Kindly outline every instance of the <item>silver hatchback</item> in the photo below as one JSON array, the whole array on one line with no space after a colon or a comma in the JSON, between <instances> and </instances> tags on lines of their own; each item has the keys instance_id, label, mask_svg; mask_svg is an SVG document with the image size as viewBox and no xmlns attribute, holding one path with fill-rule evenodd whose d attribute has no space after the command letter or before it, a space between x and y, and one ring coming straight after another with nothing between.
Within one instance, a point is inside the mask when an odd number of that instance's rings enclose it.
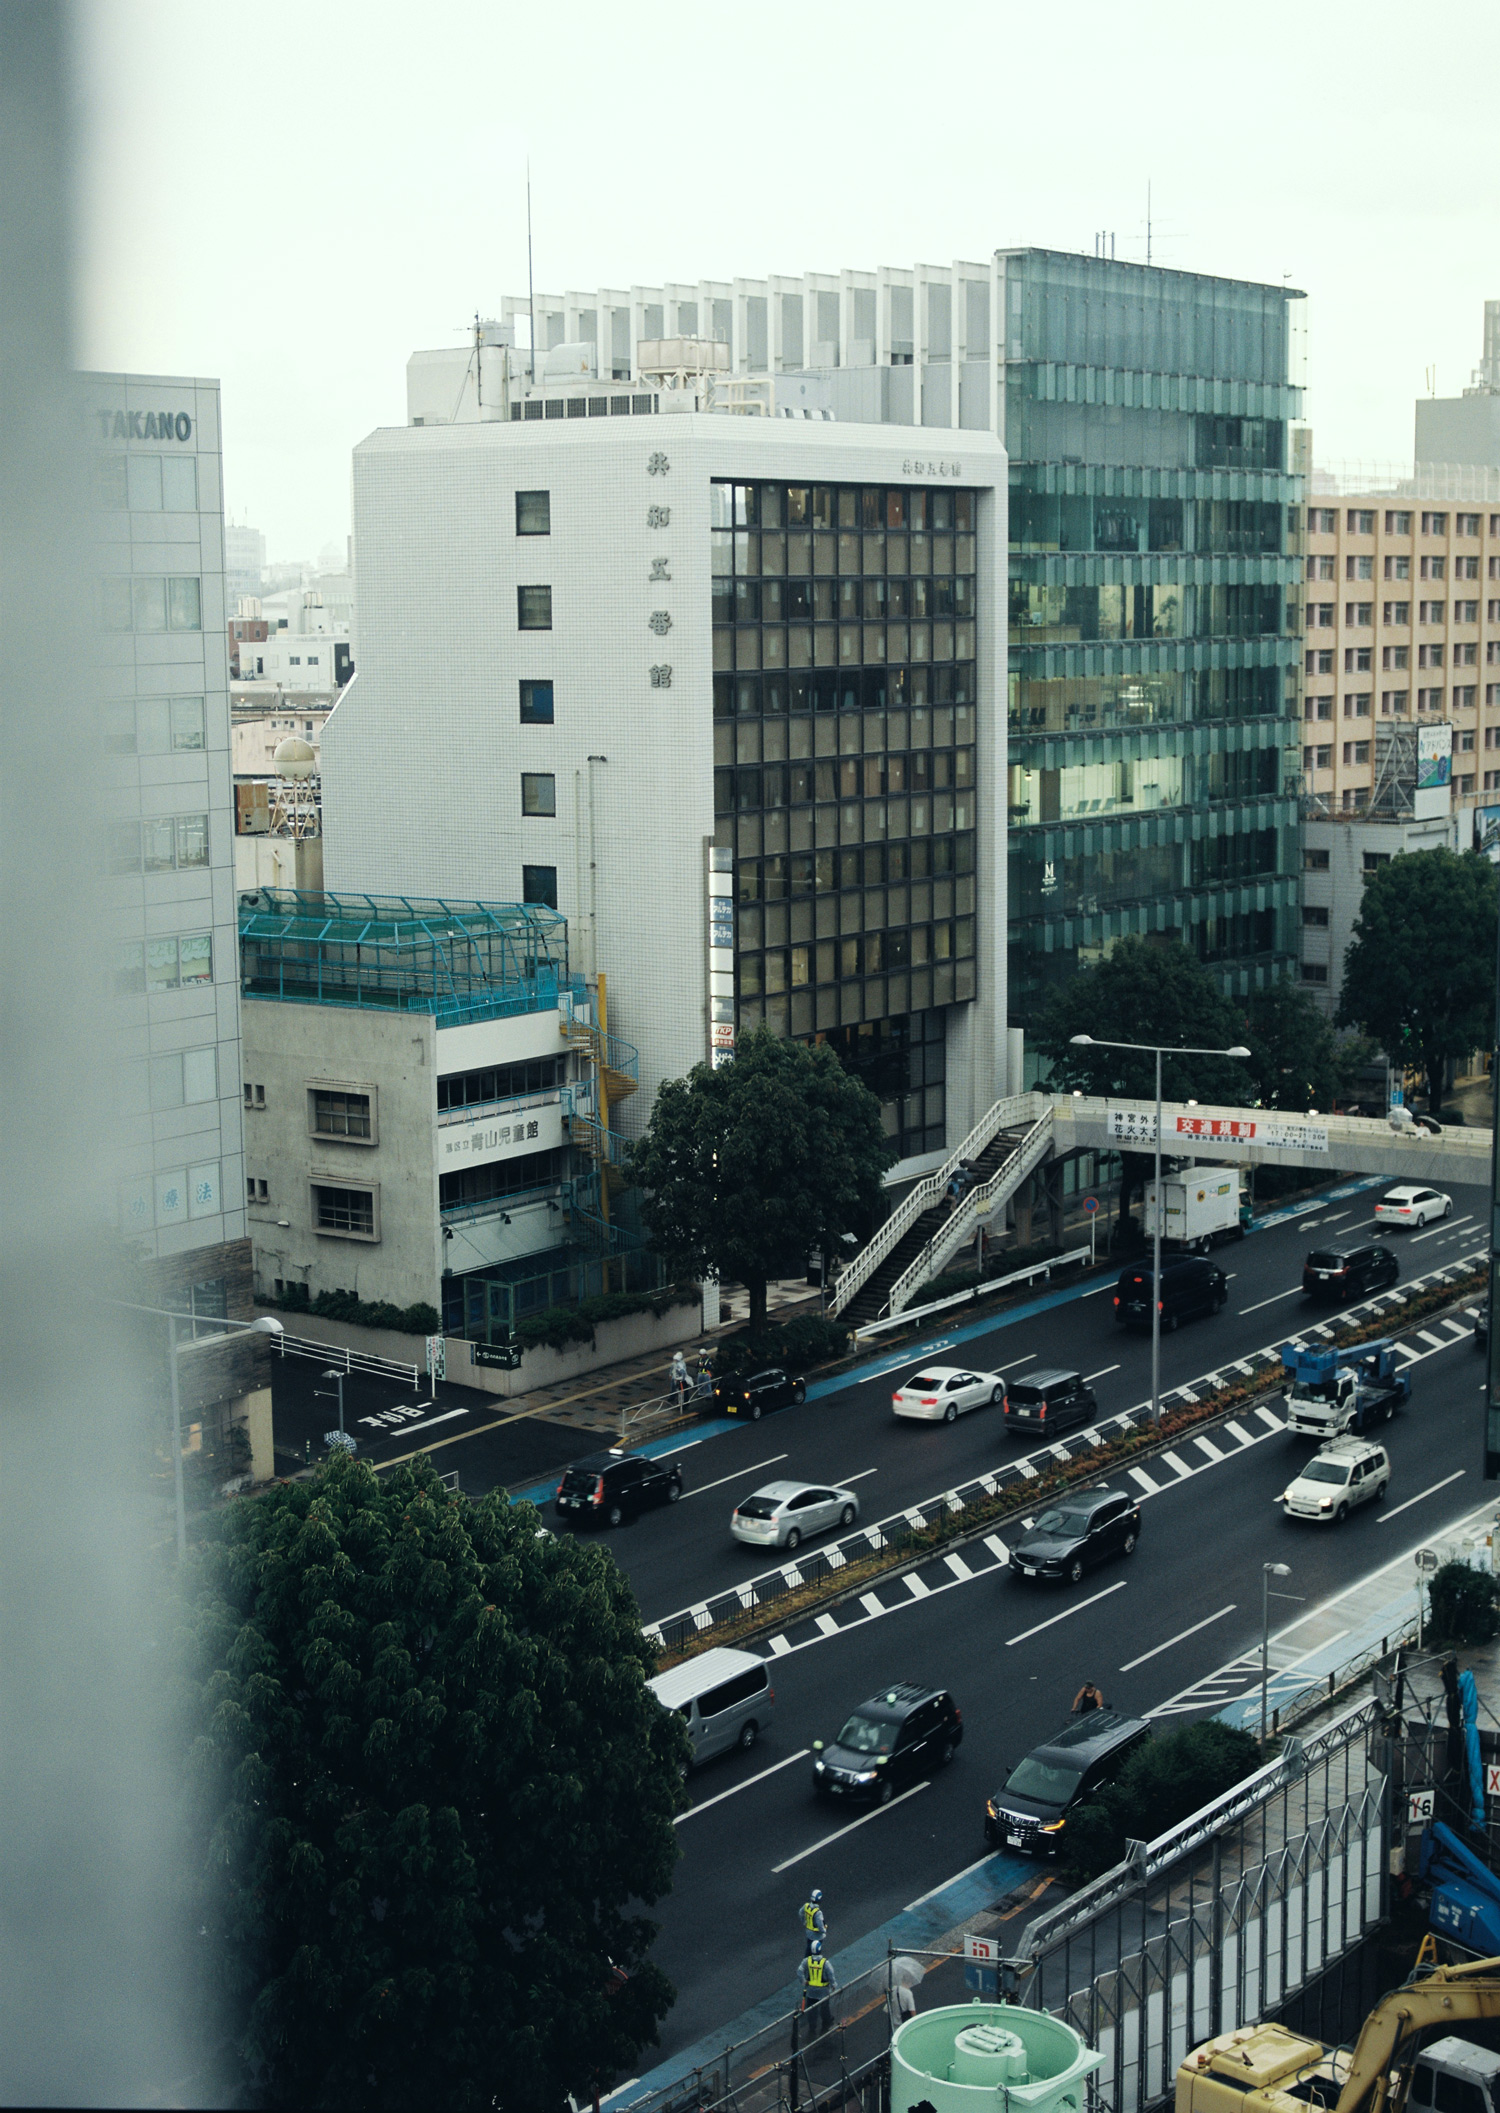
<instances>
[{"instance_id":1,"label":"silver hatchback","mask_svg":"<svg viewBox=\"0 0 1500 2113\"><path fill-rule=\"evenodd\" d=\"M785 1480L769 1483L739 1503L731 1517L731 1533L737 1540L753 1545L794 1550L809 1536L836 1527L849 1528L859 1517L859 1497L848 1488Z\"/></svg>"}]
</instances>

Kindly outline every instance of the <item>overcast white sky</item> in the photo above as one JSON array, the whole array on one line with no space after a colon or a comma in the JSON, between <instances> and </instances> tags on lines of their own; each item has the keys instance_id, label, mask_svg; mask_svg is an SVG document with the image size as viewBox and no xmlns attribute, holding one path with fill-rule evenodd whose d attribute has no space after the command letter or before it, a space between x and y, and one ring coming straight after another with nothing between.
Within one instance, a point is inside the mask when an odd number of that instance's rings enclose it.
<instances>
[{"instance_id":1,"label":"overcast white sky","mask_svg":"<svg viewBox=\"0 0 1500 2113\"><path fill-rule=\"evenodd\" d=\"M1118 255L1142 256L1147 181L1153 186L1156 262L1303 287L1310 296L1309 414L1318 459L1411 460L1413 403L1433 365L1439 394L1457 393L1480 358L1483 298L1500 294L1492 168L1500 11L1439 0L1417 12L1388 0L1211 7L1171 0L892 4L887 0L765 0L733 6L477 5L460 0L80 0L80 362L92 367L219 376L223 385L227 501L234 517L264 529L272 559L310 556L347 531L349 450L372 427L404 420L404 363L412 348L457 343L467 318L526 286L524 168L532 160L538 289L974 258L1023 242L1091 252L1095 229L1114 229Z\"/></svg>"}]
</instances>

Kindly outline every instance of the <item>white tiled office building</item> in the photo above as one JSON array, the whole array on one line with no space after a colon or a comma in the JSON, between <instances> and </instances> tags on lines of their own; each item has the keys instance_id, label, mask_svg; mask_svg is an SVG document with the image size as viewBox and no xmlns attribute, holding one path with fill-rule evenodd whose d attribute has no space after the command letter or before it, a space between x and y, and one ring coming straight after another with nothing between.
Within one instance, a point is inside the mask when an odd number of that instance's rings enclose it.
<instances>
[{"instance_id":1,"label":"white tiled office building","mask_svg":"<svg viewBox=\"0 0 1500 2113\"><path fill-rule=\"evenodd\" d=\"M360 584L360 670L325 724L322 748L326 883L334 890L486 901L546 900L568 916L574 967L608 971L609 1026L639 1048L642 1087L626 1118L638 1127L661 1080L681 1074L759 1019L797 1036L828 1035L875 1082L908 1171L957 1141L1005 1087L1005 450L989 431L923 435L866 425L668 409L668 392L622 391L590 379L547 394L537 419L411 425L372 433L353 457L354 550Z\"/></svg>"},{"instance_id":2,"label":"white tiled office building","mask_svg":"<svg viewBox=\"0 0 1500 2113\"><path fill-rule=\"evenodd\" d=\"M95 620L107 750L106 901L115 961L119 1109L113 1129L121 1231L159 1270L160 1279L206 1311L232 1310L249 1277L241 1115L242 1093L233 854L234 831L224 596L224 543L218 384L200 379L88 373L78 383L94 470Z\"/></svg>"}]
</instances>

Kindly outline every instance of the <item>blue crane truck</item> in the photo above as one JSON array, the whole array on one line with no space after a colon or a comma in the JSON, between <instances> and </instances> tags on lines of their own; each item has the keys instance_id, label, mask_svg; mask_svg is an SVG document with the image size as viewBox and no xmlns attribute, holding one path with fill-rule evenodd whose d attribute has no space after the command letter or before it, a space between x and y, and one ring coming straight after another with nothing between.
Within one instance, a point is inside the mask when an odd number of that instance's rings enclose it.
<instances>
[{"instance_id":1,"label":"blue crane truck","mask_svg":"<svg viewBox=\"0 0 1500 2113\"><path fill-rule=\"evenodd\" d=\"M1333 1346L1307 1347L1288 1341L1280 1350L1288 1383L1285 1396L1288 1429L1322 1442L1347 1432L1364 1433L1390 1418L1411 1396L1410 1378L1396 1363L1394 1343L1388 1339L1342 1349Z\"/></svg>"}]
</instances>

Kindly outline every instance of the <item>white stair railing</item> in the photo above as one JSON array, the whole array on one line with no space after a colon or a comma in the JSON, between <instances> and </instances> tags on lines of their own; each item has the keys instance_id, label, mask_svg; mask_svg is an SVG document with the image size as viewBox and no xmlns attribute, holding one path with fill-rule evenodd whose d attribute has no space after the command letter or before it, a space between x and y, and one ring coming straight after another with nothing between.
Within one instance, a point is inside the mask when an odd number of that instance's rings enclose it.
<instances>
[{"instance_id":1,"label":"white stair railing","mask_svg":"<svg viewBox=\"0 0 1500 2113\"><path fill-rule=\"evenodd\" d=\"M864 1248L848 1264L832 1288L828 1310L836 1315L844 1310L880 1263L894 1250L911 1226L942 1197L962 1160L978 1157L1001 1130L1036 1121L1043 1110L1050 1110L1050 1101L1041 1093L1031 1092L1004 1098L994 1103L942 1166L916 1183Z\"/></svg>"},{"instance_id":2,"label":"white stair railing","mask_svg":"<svg viewBox=\"0 0 1500 2113\"><path fill-rule=\"evenodd\" d=\"M980 1223L1006 1204L1022 1182L1046 1156L1052 1144L1052 1108L1048 1105L1028 1130L1017 1149L987 1181L968 1191L948 1218L938 1228L921 1253L893 1284L883 1312L893 1315L899 1313L920 1286L938 1274L959 1248L972 1239Z\"/></svg>"}]
</instances>

